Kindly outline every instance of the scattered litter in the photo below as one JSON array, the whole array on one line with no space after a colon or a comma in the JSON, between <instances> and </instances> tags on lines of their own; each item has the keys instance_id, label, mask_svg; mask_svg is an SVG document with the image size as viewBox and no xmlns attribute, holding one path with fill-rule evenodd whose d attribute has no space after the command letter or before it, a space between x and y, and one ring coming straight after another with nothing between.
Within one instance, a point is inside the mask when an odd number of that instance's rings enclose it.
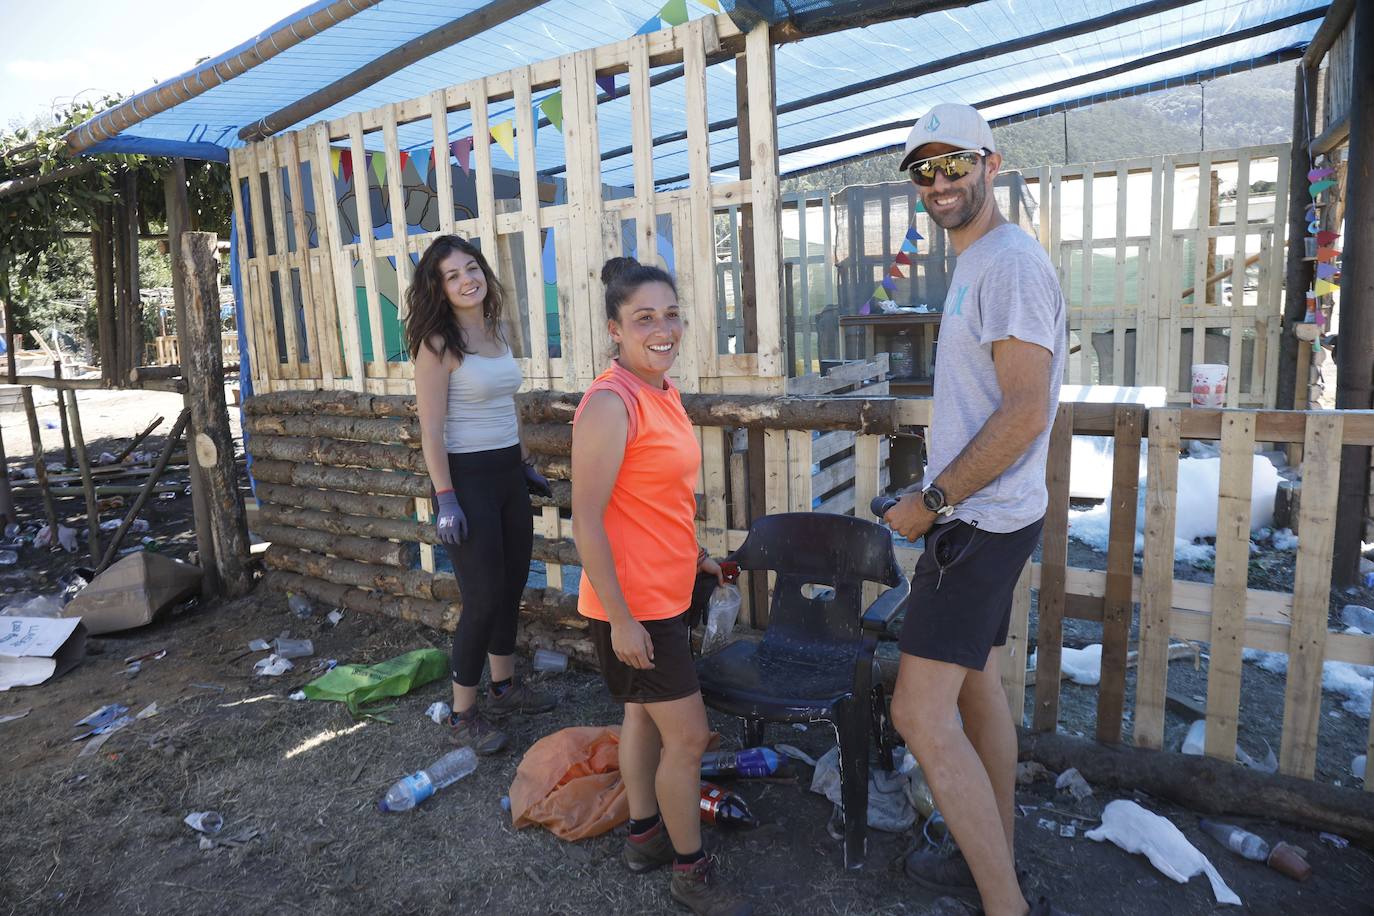
<instances>
[{"instance_id":1,"label":"scattered litter","mask_svg":"<svg viewBox=\"0 0 1374 916\"><path fill-rule=\"evenodd\" d=\"M64 609L66 617L80 616L92 635L130 629L151 623L199 591L202 575L200 568L158 554L140 551L118 561L92 580Z\"/></svg>"},{"instance_id":2,"label":"scattered litter","mask_svg":"<svg viewBox=\"0 0 1374 916\"><path fill-rule=\"evenodd\" d=\"M803 723L793 723L792 726L793 729L800 732L806 732L808 729L807 725Z\"/></svg>"},{"instance_id":3,"label":"scattered litter","mask_svg":"<svg viewBox=\"0 0 1374 916\"><path fill-rule=\"evenodd\" d=\"M305 596L294 593L289 593L288 598L288 606L290 611L297 617L301 619L309 619L313 614L314 610L312 604Z\"/></svg>"},{"instance_id":4,"label":"scattered litter","mask_svg":"<svg viewBox=\"0 0 1374 916\"><path fill-rule=\"evenodd\" d=\"M6 617L0 631L0 692L12 687L38 685L64 673L79 664L85 656L87 631L79 619L67 618L20 617Z\"/></svg>"},{"instance_id":5,"label":"scattered litter","mask_svg":"<svg viewBox=\"0 0 1374 916\"><path fill-rule=\"evenodd\" d=\"M219 833L223 826L223 819L221 815L214 811L191 812L183 819L185 824L195 831L212 836Z\"/></svg>"},{"instance_id":6,"label":"scattered litter","mask_svg":"<svg viewBox=\"0 0 1374 916\"><path fill-rule=\"evenodd\" d=\"M125 668L122 673L123 674L131 679L141 672L142 668L142 662L134 662Z\"/></svg>"},{"instance_id":7,"label":"scattered litter","mask_svg":"<svg viewBox=\"0 0 1374 916\"><path fill-rule=\"evenodd\" d=\"M447 787L475 771L478 764L476 755L471 748L465 747L448 753L426 768L399 780L389 789L379 804L379 809L384 812L398 812L410 810L439 790Z\"/></svg>"},{"instance_id":8,"label":"scattered litter","mask_svg":"<svg viewBox=\"0 0 1374 916\"><path fill-rule=\"evenodd\" d=\"M128 707L118 704L108 704L75 723L73 727L89 727L93 729L97 729L107 725L115 720L128 711Z\"/></svg>"},{"instance_id":9,"label":"scattered litter","mask_svg":"<svg viewBox=\"0 0 1374 916\"><path fill-rule=\"evenodd\" d=\"M274 649L276 656L285 659L301 658L313 655L313 642L308 639L299 639L279 638L274 641Z\"/></svg>"},{"instance_id":10,"label":"scattered litter","mask_svg":"<svg viewBox=\"0 0 1374 916\"><path fill-rule=\"evenodd\" d=\"M742 603L742 596L738 587L731 582L716 587L710 596L706 613L706 622L700 654L706 655L716 651L730 643Z\"/></svg>"},{"instance_id":11,"label":"scattered litter","mask_svg":"<svg viewBox=\"0 0 1374 916\"><path fill-rule=\"evenodd\" d=\"M307 699L306 694L301 689L289 694L288 699L292 701L303 701Z\"/></svg>"},{"instance_id":12,"label":"scattered litter","mask_svg":"<svg viewBox=\"0 0 1374 916\"><path fill-rule=\"evenodd\" d=\"M342 609L334 609L325 617L331 626L337 626L342 620L344 615Z\"/></svg>"},{"instance_id":13,"label":"scattered litter","mask_svg":"<svg viewBox=\"0 0 1374 916\"><path fill-rule=\"evenodd\" d=\"M1238 762L1247 767L1265 773L1275 773L1278 769L1277 757L1266 739L1260 738L1266 749L1265 757L1261 761L1253 757L1237 744L1235 751L1235 757ZM1197 720L1192 723L1183 741L1181 752L1188 755L1201 756L1205 750L1205 742L1206 724L1205 720Z\"/></svg>"},{"instance_id":14,"label":"scattered litter","mask_svg":"<svg viewBox=\"0 0 1374 916\"><path fill-rule=\"evenodd\" d=\"M887 832L900 833L910 829L916 822L918 804L925 808L929 791L919 767L914 766L907 772L889 772L879 769L870 769L867 822L870 827ZM810 787L811 791L826 796L835 806L837 811L842 811L842 782L839 770L839 747L835 746L817 760Z\"/></svg>"},{"instance_id":15,"label":"scattered litter","mask_svg":"<svg viewBox=\"0 0 1374 916\"><path fill-rule=\"evenodd\" d=\"M13 550L0 550L0 566L16 565L18 561L18 554Z\"/></svg>"},{"instance_id":16,"label":"scattered litter","mask_svg":"<svg viewBox=\"0 0 1374 916\"><path fill-rule=\"evenodd\" d=\"M1367 754L1362 754L1353 758L1351 766L1352 774L1357 778L1364 779L1366 774L1367 758Z\"/></svg>"},{"instance_id":17,"label":"scattered litter","mask_svg":"<svg viewBox=\"0 0 1374 916\"><path fill-rule=\"evenodd\" d=\"M1057 791L1068 791L1076 800L1081 801L1093 795L1093 790L1076 768L1070 768L1059 775L1055 784Z\"/></svg>"},{"instance_id":18,"label":"scattered litter","mask_svg":"<svg viewBox=\"0 0 1374 916\"><path fill-rule=\"evenodd\" d=\"M1361 605L1350 604L1343 607L1341 613L1341 619L1346 626L1356 628L1363 633L1374 634L1374 610Z\"/></svg>"},{"instance_id":19,"label":"scattered litter","mask_svg":"<svg viewBox=\"0 0 1374 916\"><path fill-rule=\"evenodd\" d=\"M1286 527L1274 532L1271 541L1271 545L1275 550L1284 551L1291 551L1296 550L1299 542L1299 537Z\"/></svg>"},{"instance_id":20,"label":"scattered litter","mask_svg":"<svg viewBox=\"0 0 1374 916\"><path fill-rule=\"evenodd\" d=\"M166 656L168 650L164 649L153 650L142 654L126 657L124 660L126 664L130 664L147 660L160 660Z\"/></svg>"},{"instance_id":21,"label":"scattered litter","mask_svg":"<svg viewBox=\"0 0 1374 916\"><path fill-rule=\"evenodd\" d=\"M116 456L110 452L106 451L102 451L98 456L93 463L98 466L112 465L116 463Z\"/></svg>"},{"instance_id":22,"label":"scattered litter","mask_svg":"<svg viewBox=\"0 0 1374 916\"><path fill-rule=\"evenodd\" d=\"M1207 858L1188 841L1177 827L1165 818L1148 811L1133 801L1118 799L1108 803L1103 812L1101 825L1085 833L1086 838L1099 842L1110 841L1127 852L1144 854L1161 873L1181 884L1201 872L1209 878L1214 896L1219 903L1241 905L1241 900L1227 885Z\"/></svg>"},{"instance_id":23,"label":"scattered litter","mask_svg":"<svg viewBox=\"0 0 1374 916\"><path fill-rule=\"evenodd\" d=\"M353 715L360 715L362 704L375 700L405 695L414 689L446 676L449 671L449 663L446 653L430 648L416 650L371 666L355 665L339 665L305 686L304 691L310 699L344 701Z\"/></svg>"},{"instance_id":24,"label":"scattered litter","mask_svg":"<svg viewBox=\"0 0 1374 916\"><path fill-rule=\"evenodd\" d=\"M1054 833L1058 833L1058 826L1056 822L1050 819L1044 818L1040 818L1036 821L1038 827Z\"/></svg>"},{"instance_id":25,"label":"scattered litter","mask_svg":"<svg viewBox=\"0 0 1374 916\"><path fill-rule=\"evenodd\" d=\"M1323 832L1319 834L1319 839L1338 849L1346 849L1349 845L1349 840L1343 837L1327 832Z\"/></svg>"},{"instance_id":26,"label":"scattered litter","mask_svg":"<svg viewBox=\"0 0 1374 916\"><path fill-rule=\"evenodd\" d=\"M427 708L425 715L435 722L435 724L444 724L444 721L450 717L452 711L450 705L441 701L436 701Z\"/></svg>"},{"instance_id":27,"label":"scattered litter","mask_svg":"<svg viewBox=\"0 0 1374 916\"><path fill-rule=\"evenodd\" d=\"M147 533L150 529L150 525L148 521L142 518L136 518L131 524L128 530L130 533L137 534Z\"/></svg>"},{"instance_id":28,"label":"scattered litter","mask_svg":"<svg viewBox=\"0 0 1374 916\"><path fill-rule=\"evenodd\" d=\"M500 799L500 804L502 811L508 815L510 814L511 806L511 802L508 794Z\"/></svg>"},{"instance_id":29,"label":"scattered litter","mask_svg":"<svg viewBox=\"0 0 1374 916\"><path fill-rule=\"evenodd\" d=\"M63 602L55 595L39 595L22 602L11 604L2 611L0 615L9 616L39 618L58 618L63 616Z\"/></svg>"},{"instance_id":30,"label":"scattered litter","mask_svg":"<svg viewBox=\"0 0 1374 916\"><path fill-rule=\"evenodd\" d=\"M537 649L532 660L532 670L539 672L562 672L567 670L568 664L568 657L565 653L544 649Z\"/></svg>"},{"instance_id":31,"label":"scattered litter","mask_svg":"<svg viewBox=\"0 0 1374 916\"><path fill-rule=\"evenodd\" d=\"M122 716L96 730L85 744L79 753L78 758L90 756L98 752L106 741L129 724L157 715L158 711L156 701L142 710L135 717Z\"/></svg>"},{"instance_id":32,"label":"scattered litter","mask_svg":"<svg viewBox=\"0 0 1374 916\"><path fill-rule=\"evenodd\" d=\"M788 744L778 744L773 747L779 753L802 762L812 767L816 766L817 760L797 748Z\"/></svg>"},{"instance_id":33,"label":"scattered litter","mask_svg":"<svg viewBox=\"0 0 1374 916\"><path fill-rule=\"evenodd\" d=\"M322 658L315 660L309 672L313 676L334 669L338 663L336 659L326 659Z\"/></svg>"},{"instance_id":34,"label":"scattered litter","mask_svg":"<svg viewBox=\"0 0 1374 916\"><path fill-rule=\"evenodd\" d=\"M204 683L194 683L189 686L194 688L210 690L216 692L223 693L226 689L224 686L220 685Z\"/></svg>"},{"instance_id":35,"label":"scattered litter","mask_svg":"<svg viewBox=\"0 0 1374 916\"><path fill-rule=\"evenodd\" d=\"M755 828L759 826L759 822L742 797L715 784L703 780L700 785L700 797L699 812L701 823L727 827ZM870 826L877 826L870 820ZM870 796L870 811L872 799Z\"/></svg>"},{"instance_id":36,"label":"scattered litter","mask_svg":"<svg viewBox=\"0 0 1374 916\"><path fill-rule=\"evenodd\" d=\"M1036 760L1018 761L1016 775L1016 785L1029 785L1042 779L1048 779L1054 774Z\"/></svg>"},{"instance_id":37,"label":"scattered litter","mask_svg":"<svg viewBox=\"0 0 1374 916\"><path fill-rule=\"evenodd\" d=\"M1061 675L1078 684L1091 686L1100 683L1102 645L1092 644L1081 649L1064 647L1061 651ZM1032 652L1027 661L1028 669L1036 669L1038 652Z\"/></svg>"},{"instance_id":38,"label":"scattered litter","mask_svg":"<svg viewBox=\"0 0 1374 916\"><path fill-rule=\"evenodd\" d=\"M220 836L214 837L200 835L198 845L199 849L208 851L219 847L234 848L242 846L261 836L261 832L257 828L247 827L235 834L227 837Z\"/></svg>"},{"instance_id":39,"label":"scattered litter","mask_svg":"<svg viewBox=\"0 0 1374 916\"><path fill-rule=\"evenodd\" d=\"M0 724L18 720L24 718L31 712L31 708L24 708L17 713L4 715L0 715Z\"/></svg>"},{"instance_id":40,"label":"scattered litter","mask_svg":"<svg viewBox=\"0 0 1374 916\"><path fill-rule=\"evenodd\" d=\"M1297 881L1305 881L1312 874L1312 869L1306 858L1306 850L1285 842L1280 841L1274 847L1266 862L1269 867Z\"/></svg>"},{"instance_id":41,"label":"scattered litter","mask_svg":"<svg viewBox=\"0 0 1374 916\"><path fill-rule=\"evenodd\" d=\"M1059 826L1058 832L1059 836L1067 838L1074 838L1076 835L1076 827L1072 824L1067 823Z\"/></svg>"},{"instance_id":42,"label":"scattered litter","mask_svg":"<svg viewBox=\"0 0 1374 916\"><path fill-rule=\"evenodd\" d=\"M1269 843L1255 834L1236 826L1204 818L1199 823L1199 828L1232 852L1249 860L1263 862L1269 857L1270 849Z\"/></svg>"},{"instance_id":43,"label":"scattered litter","mask_svg":"<svg viewBox=\"0 0 1374 916\"><path fill-rule=\"evenodd\" d=\"M290 661L275 654L271 654L257 662L254 667L254 674L260 676L279 676L295 666Z\"/></svg>"},{"instance_id":44,"label":"scattered litter","mask_svg":"<svg viewBox=\"0 0 1374 916\"><path fill-rule=\"evenodd\" d=\"M271 645L265 640L260 638L252 640L249 644L249 651L266 651L271 649Z\"/></svg>"},{"instance_id":45,"label":"scattered litter","mask_svg":"<svg viewBox=\"0 0 1374 916\"><path fill-rule=\"evenodd\" d=\"M99 530L103 532L108 532L116 530L122 523L122 519L107 519L99 524Z\"/></svg>"}]
</instances>

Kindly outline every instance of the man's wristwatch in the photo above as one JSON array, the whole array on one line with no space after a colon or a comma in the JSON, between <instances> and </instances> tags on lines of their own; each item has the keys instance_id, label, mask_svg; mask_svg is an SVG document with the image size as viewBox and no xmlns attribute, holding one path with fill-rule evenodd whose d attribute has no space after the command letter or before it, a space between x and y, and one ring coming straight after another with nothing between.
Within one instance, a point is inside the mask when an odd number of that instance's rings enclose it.
<instances>
[{"instance_id":1,"label":"man's wristwatch","mask_svg":"<svg viewBox=\"0 0 1374 916\"><path fill-rule=\"evenodd\" d=\"M954 506L948 503L944 492L936 484L932 484L921 491L921 497L925 507L937 515L947 517L953 514Z\"/></svg>"}]
</instances>

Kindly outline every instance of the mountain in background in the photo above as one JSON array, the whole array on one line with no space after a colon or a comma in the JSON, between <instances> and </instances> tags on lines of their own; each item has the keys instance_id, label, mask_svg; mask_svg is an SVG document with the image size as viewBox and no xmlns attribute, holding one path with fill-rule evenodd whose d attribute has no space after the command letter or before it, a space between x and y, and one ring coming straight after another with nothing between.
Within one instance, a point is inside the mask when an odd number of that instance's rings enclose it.
<instances>
[{"instance_id":1,"label":"mountain in background","mask_svg":"<svg viewBox=\"0 0 1374 916\"><path fill-rule=\"evenodd\" d=\"M1226 76L1201 85L1184 86L1135 97L1109 101L1063 113L1058 113L994 129L994 133L1006 170L1198 151L1205 137L1205 149L1214 150L1287 142L1292 138L1293 64L1282 64ZM783 178L782 191L836 189L846 186L899 180L897 169L902 154L898 148ZM1064 154L1066 123L1068 156Z\"/></svg>"}]
</instances>

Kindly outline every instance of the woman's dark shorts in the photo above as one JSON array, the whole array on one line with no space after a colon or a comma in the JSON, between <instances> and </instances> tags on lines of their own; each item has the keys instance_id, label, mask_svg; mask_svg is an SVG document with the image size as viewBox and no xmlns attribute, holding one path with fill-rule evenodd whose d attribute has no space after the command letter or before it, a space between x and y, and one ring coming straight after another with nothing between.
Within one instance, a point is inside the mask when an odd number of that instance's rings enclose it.
<instances>
[{"instance_id":1,"label":"woman's dark shorts","mask_svg":"<svg viewBox=\"0 0 1374 916\"><path fill-rule=\"evenodd\" d=\"M1014 588L1037 543L1044 519L1010 533L991 533L961 520L939 525L926 535L926 547L916 564L899 644L902 653L982 671L992 648L1006 644Z\"/></svg>"},{"instance_id":2,"label":"woman's dark shorts","mask_svg":"<svg viewBox=\"0 0 1374 916\"><path fill-rule=\"evenodd\" d=\"M647 703L671 701L692 695L700 689L691 648L687 612L671 618L641 621L653 644L653 669L637 669L623 663L616 655L612 647L610 623L589 618L589 632L598 655L603 676L613 700L624 703Z\"/></svg>"}]
</instances>

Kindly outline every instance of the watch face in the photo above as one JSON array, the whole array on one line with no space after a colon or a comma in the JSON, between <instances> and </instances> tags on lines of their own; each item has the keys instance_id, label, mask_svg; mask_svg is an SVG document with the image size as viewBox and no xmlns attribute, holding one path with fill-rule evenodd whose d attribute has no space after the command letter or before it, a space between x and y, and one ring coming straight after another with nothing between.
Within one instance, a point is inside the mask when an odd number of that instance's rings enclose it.
<instances>
[{"instance_id":1,"label":"watch face","mask_svg":"<svg viewBox=\"0 0 1374 916\"><path fill-rule=\"evenodd\" d=\"M924 504L930 511L937 512L944 507L945 502L942 491L934 487L932 487L922 492L922 497Z\"/></svg>"}]
</instances>

